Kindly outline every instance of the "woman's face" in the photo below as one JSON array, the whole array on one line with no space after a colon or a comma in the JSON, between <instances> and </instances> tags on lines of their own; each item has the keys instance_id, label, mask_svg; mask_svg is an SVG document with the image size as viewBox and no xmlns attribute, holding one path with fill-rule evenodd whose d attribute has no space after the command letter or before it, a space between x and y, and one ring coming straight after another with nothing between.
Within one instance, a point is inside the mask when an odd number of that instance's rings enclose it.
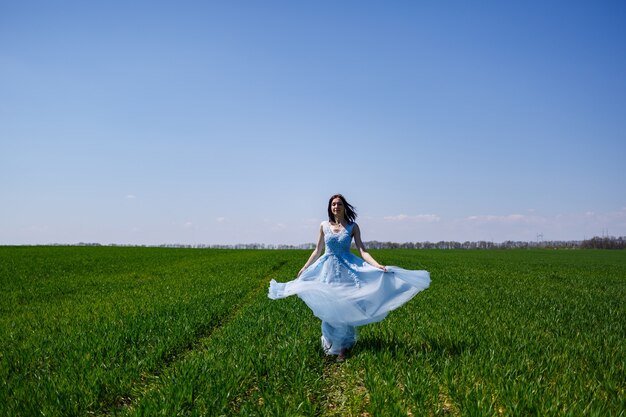
<instances>
[{"instance_id":1,"label":"woman's face","mask_svg":"<svg viewBox=\"0 0 626 417\"><path fill-rule=\"evenodd\" d=\"M343 217L345 213L344 212L345 209L342 201L341 198L337 197L332 200L331 205L331 210L334 216L337 217Z\"/></svg>"}]
</instances>

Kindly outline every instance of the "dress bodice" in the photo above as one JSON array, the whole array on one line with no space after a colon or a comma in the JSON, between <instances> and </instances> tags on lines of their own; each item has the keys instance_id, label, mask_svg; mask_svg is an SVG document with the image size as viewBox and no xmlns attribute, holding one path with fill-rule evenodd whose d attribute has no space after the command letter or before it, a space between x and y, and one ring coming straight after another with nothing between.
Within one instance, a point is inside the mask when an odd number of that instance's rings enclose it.
<instances>
[{"instance_id":1,"label":"dress bodice","mask_svg":"<svg viewBox=\"0 0 626 417\"><path fill-rule=\"evenodd\" d=\"M324 236L326 252L328 254L342 255L350 251L350 249L352 238L352 230L355 223L351 223L349 224L339 232L334 232L331 227L330 222L326 221L323 225Z\"/></svg>"}]
</instances>

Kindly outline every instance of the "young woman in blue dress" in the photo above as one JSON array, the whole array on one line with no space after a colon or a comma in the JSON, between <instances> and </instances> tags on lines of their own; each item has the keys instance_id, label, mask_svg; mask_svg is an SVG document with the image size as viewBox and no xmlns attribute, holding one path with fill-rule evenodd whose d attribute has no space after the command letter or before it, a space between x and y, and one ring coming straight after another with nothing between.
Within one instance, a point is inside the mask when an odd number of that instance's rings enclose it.
<instances>
[{"instance_id":1,"label":"young woman in blue dress","mask_svg":"<svg viewBox=\"0 0 626 417\"><path fill-rule=\"evenodd\" d=\"M389 312L404 304L419 292L427 288L430 283L430 274L424 270L407 270L393 266L385 266L377 262L367 251L362 241L359 226L355 223L356 211L341 194L335 194L328 200L328 221L321 222L318 241L315 249L295 279L284 284L271 280L268 296L272 299L278 299L297 294L322 321L321 345L326 355L337 355L339 360L344 360L348 349L352 347L356 341L356 327L384 319ZM360 257L349 252L353 239Z\"/></svg>"}]
</instances>

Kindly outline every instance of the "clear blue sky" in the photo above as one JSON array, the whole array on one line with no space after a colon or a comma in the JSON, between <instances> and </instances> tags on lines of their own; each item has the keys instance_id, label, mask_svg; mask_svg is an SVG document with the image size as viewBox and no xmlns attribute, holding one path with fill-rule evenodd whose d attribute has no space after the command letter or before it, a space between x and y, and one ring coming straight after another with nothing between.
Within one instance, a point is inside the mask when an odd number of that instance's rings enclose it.
<instances>
[{"instance_id":1,"label":"clear blue sky","mask_svg":"<svg viewBox=\"0 0 626 417\"><path fill-rule=\"evenodd\" d=\"M85 242L150 244L171 243L302 243L315 241L319 222L325 219L328 196L341 191L357 208L364 239L385 241L494 240L535 240L539 232L547 239L580 239L606 233L626 236L626 3L622 1L441 2L435 1L366 2L126 1L0 1L0 244L67 243Z\"/></svg>"}]
</instances>

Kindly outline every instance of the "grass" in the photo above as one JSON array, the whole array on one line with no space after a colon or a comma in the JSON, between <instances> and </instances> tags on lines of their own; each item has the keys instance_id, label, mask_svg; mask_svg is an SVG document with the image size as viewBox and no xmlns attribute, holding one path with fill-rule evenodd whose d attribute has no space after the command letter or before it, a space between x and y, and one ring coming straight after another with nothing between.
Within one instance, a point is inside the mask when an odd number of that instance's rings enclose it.
<instances>
[{"instance_id":1,"label":"grass","mask_svg":"<svg viewBox=\"0 0 626 417\"><path fill-rule=\"evenodd\" d=\"M458 415L574 415L626 416L626 251L532 250L472 251L387 250L371 251L380 262L410 269L429 269L433 279L431 287L382 322L360 328L360 339L346 362L339 364L324 357L319 346L320 323L297 297L272 302L265 296L270 277L284 282L295 275L310 253L306 251L252 251L191 249L80 247L1 247L0 252L0 376L0 415L22 416L101 415L265 415L269 416Z\"/></svg>"}]
</instances>

